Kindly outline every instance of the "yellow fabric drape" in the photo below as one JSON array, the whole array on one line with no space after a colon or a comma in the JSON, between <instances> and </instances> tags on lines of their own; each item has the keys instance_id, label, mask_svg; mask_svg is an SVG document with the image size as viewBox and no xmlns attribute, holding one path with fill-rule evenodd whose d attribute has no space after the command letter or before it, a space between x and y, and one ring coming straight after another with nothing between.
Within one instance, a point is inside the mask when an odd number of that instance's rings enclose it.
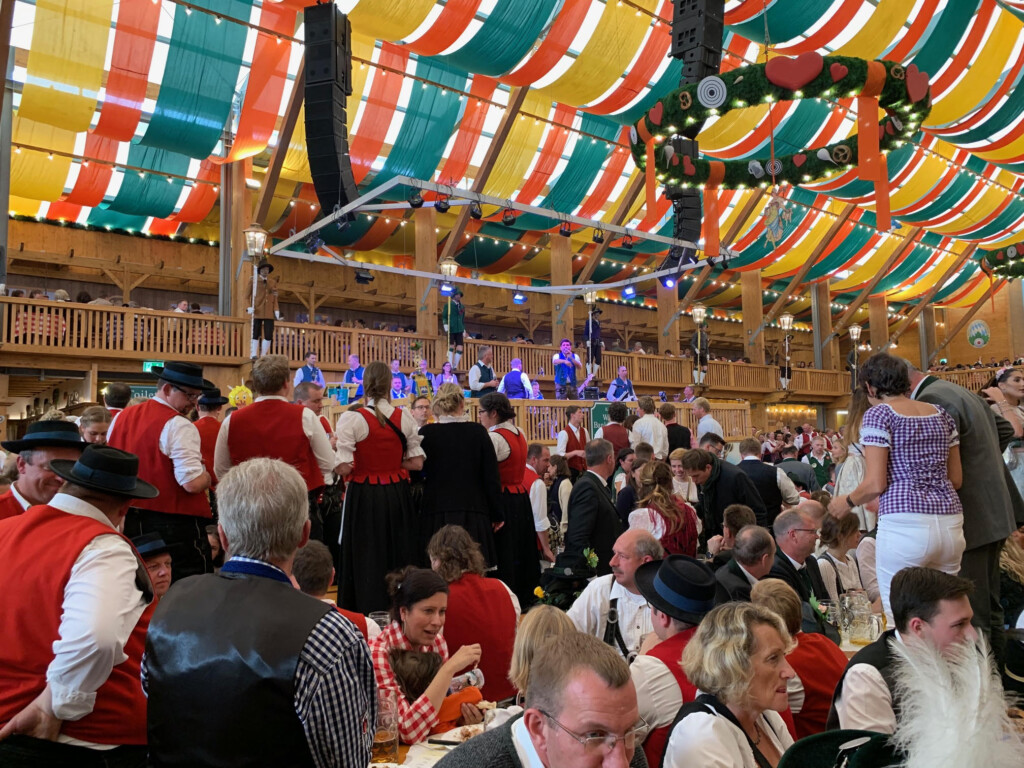
<instances>
[{"instance_id":1,"label":"yellow fabric drape","mask_svg":"<svg viewBox=\"0 0 1024 768\"><path fill-rule=\"evenodd\" d=\"M762 276L770 277L791 272L799 268L811 255L816 246L820 244L827 232L834 223L831 217L819 216L811 228L797 244L791 248L774 263L762 269ZM824 257L819 255L819 259Z\"/></svg>"},{"instance_id":2,"label":"yellow fabric drape","mask_svg":"<svg viewBox=\"0 0 1024 768\"><path fill-rule=\"evenodd\" d=\"M947 223L939 225L933 225L928 227L930 231L940 234L955 234L969 226L987 219L996 209L1006 201L1006 193L1000 188L989 187L961 213Z\"/></svg>"},{"instance_id":3,"label":"yellow fabric drape","mask_svg":"<svg viewBox=\"0 0 1024 768\"><path fill-rule=\"evenodd\" d=\"M941 305L945 307L962 308L969 308L981 301L985 294L989 290L990 284L989 279L983 279L978 282L977 286L961 299L952 303Z\"/></svg>"},{"instance_id":4,"label":"yellow fabric drape","mask_svg":"<svg viewBox=\"0 0 1024 768\"><path fill-rule=\"evenodd\" d=\"M888 238L882 242L864 264L856 268L847 278L830 283L830 290L837 292L843 292L861 286L874 277L885 262L902 241L898 238Z\"/></svg>"},{"instance_id":5,"label":"yellow fabric drape","mask_svg":"<svg viewBox=\"0 0 1024 768\"><path fill-rule=\"evenodd\" d=\"M545 123L520 115L515 121L497 158L484 190L486 194L508 199L521 186L529 168L542 142L542 138L546 127ZM531 91L525 98L521 109L522 113L548 117L552 108L551 99L542 93ZM485 207L485 214L489 212Z\"/></svg>"},{"instance_id":6,"label":"yellow fabric drape","mask_svg":"<svg viewBox=\"0 0 1024 768\"><path fill-rule=\"evenodd\" d=\"M965 74L953 87L945 92L933 104L932 109L924 126L943 126L967 115L991 97L989 95L1003 69L1011 65L1010 57L1024 28L1024 24L1016 17L1008 13L1002 13L984 43L977 52Z\"/></svg>"},{"instance_id":7,"label":"yellow fabric drape","mask_svg":"<svg viewBox=\"0 0 1024 768\"><path fill-rule=\"evenodd\" d=\"M761 103L750 107L732 111L722 116L699 133L698 138L701 149L711 154L729 148L750 135L756 127L768 119L768 104ZM774 114L777 128L782 110L776 105Z\"/></svg>"},{"instance_id":8,"label":"yellow fabric drape","mask_svg":"<svg viewBox=\"0 0 1024 768\"><path fill-rule=\"evenodd\" d=\"M435 0L361 0L348 15L354 32L374 38L391 41L399 41L411 35L426 19L435 4Z\"/></svg>"},{"instance_id":9,"label":"yellow fabric drape","mask_svg":"<svg viewBox=\"0 0 1024 768\"><path fill-rule=\"evenodd\" d=\"M24 118L20 112L14 115L12 127L12 144L10 186L11 195L37 200L52 201L58 199L63 193L71 163L71 157L44 151L29 150L25 147L33 146L62 153L73 153L77 133Z\"/></svg>"},{"instance_id":10,"label":"yellow fabric drape","mask_svg":"<svg viewBox=\"0 0 1024 768\"><path fill-rule=\"evenodd\" d=\"M900 291L888 294L887 300L891 302L905 301L924 294L934 286L958 256L950 254L945 254L938 258L929 272L909 286ZM957 254L962 252L967 244L958 244L952 249Z\"/></svg>"},{"instance_id":11,"label":"yellow fabric drape","mask_svg":"<svg viewBox=\"0 0 1024 768\"><path fill-rule=\"evenodd\" d=\"M835 55L839 55L872 60L880 58L895 39L909 18L917 0L880 0L877 6L868 17L858 32L845 44L835 51Z\"/></svg>"},{"instance_id":12,"label":"yellow fabric drape","mask_svg":"<svg viewBox=\"0 0 1024 768\"><path fill-rule=\"evenodd\" d=\"M10 213L23 216L36 216L39 212L41 205L40 201L27 199L19 196L11 195L8 204L8 209Z\"/></svg>"},{"instance_id":13,"label":"yellow fabric drape","mask_svg":"<svg viewBox=\"0 0 1024 768\"><path fill-rule=\"evenodd\" d=\"M594 102L610 89L628 69L637 51L642 45L651 23L651 17L645 13L638 13L637 7L655 13L660 0L640 0L634 5L607 2L592 35L573 64L552 83L541 89L551 100L573 105L580 105Z\"/></svg>"},{"instance_id":14,"label":"yellow fabric drape","mask_svg":"<svg viewBox=\"0 0 1024 768\"><path fill-rule=\"evenodd\" d=\"M32 42L28 57L26 78L19 110L23 117L76 132L88 130L95 109L104 71L105 56L111 25L113 0L36 0Z\"/></svg>"}]
</instances>

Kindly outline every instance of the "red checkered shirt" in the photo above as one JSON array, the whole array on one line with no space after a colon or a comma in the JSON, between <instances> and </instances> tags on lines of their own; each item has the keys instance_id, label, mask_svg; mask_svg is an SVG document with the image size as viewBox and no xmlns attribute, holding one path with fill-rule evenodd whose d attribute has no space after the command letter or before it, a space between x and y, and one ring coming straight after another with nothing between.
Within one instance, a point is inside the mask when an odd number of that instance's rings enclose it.
<instances>
[{"instance_id":1,"label":"red checkered shirt","mask_svg":"<svg viewBox=\"0 0 1024 768\"><path fill-rule=\"evenodd\" d=\"M370 647L377 685L379 689L395 691L399 709L399 736L401 741L408 744L419 742L428 736L432 727L438 723L438 714L425 694L411 703L403 695L389 661L389 651L392 647L407 650L432 651L438 653L444 662L448 660L449 654L446 642L442 635L438 635L432 646L413 646L405 636L398 622L393 622L371 642Z\"/></svg>"}]
</instances>

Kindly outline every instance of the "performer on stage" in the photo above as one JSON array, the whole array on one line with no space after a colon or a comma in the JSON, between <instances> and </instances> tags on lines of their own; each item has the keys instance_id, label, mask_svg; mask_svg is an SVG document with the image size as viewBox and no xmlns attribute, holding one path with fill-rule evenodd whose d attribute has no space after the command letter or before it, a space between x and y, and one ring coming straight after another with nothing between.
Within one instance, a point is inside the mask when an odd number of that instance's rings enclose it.
<instances>
[{"instance_id":1,"label":"performer on stage","mask_svg":"<svg viewBox=\"0 0 1024 768\"><path fill-rule=\"evenodd\" d=\"M457 289L442 309L441 317L444 330L449 338L448 354L447 358L453 368L457 369L461 360L463 351L463 340L465 329L465 308L461 301L463 294L461 290Z\"/></svg>"},{"instance_id":2,"label":"performer on stage","mask_svg":"<svg viewBox=\"0 0 1024 768\"><path fill-rule=\"evenodd\" d=\"M316 365L318 358L316 351L309 351L305 356L305 364L296 371L293 381L293 388L304 382L310 382L322 389L326 389L326 383L322 371Z\"/></svg>"},{"instance_id":3,"label":"performer on stage","mask_svg":"<svg viewBox=\"0 0 1024 768\"><path fill-rule=\"evenodd\" d=\"M258 277L255 283L255 295L253 279L249 279L248 294L254 302L246 311L254 317L250 357L254 359L260 355L269 353L273 336L275 319L281 320L278 302L278 278L270 277L275 267L265 258L258 263ZM262 347L259 342L262 335Z\"/></svg>"}]
</instances>

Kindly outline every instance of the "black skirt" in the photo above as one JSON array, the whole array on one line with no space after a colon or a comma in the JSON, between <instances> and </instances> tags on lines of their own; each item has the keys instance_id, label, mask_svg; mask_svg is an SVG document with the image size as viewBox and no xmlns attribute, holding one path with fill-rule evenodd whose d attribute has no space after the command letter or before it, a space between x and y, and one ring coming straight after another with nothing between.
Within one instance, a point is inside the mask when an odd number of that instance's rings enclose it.
<instances>
[{"instance_id":1,"label":"black skirt","mask_svg":"<svg viewBox=\"0 0 1024 768\"><path fill-rule=\"evenodd\" d=\"M343 507L338 575L338 606L362 614L389 609L390 604L385 579L386 574L405 566L417 564L423 559L416 536L417 524L408 481L402 480L388 484L348 483Z\"/></svg>"},{"instance_id":2,"label":"black skirt","mask_svg":"<svg viewBox=\"0 0 1024 768\"><path fill-rule=\"evenodd\" d=\"M497 553L497 577L504 581L518 598L524 610L536 600L534 591L539 584L540 572L540 554L538 548L532 508L528 494L502 491L500 503L503 514L504 525L494 536Z\"/></svg>"},{"instance_id":3,"label":"black skirt","mask_svg":"<svg viewBox=\"0 0 1024 768\"><path fill-rule=\"evenodd\" d=\"M488 568L496 566L498 561L492 522L488 516L475 511L449 510L432 514L425 514L421 515L422 529L422 548L424 553L432 535L445 525L455 525L463 527L479 546Z\"/></svg>"}]
</instances>

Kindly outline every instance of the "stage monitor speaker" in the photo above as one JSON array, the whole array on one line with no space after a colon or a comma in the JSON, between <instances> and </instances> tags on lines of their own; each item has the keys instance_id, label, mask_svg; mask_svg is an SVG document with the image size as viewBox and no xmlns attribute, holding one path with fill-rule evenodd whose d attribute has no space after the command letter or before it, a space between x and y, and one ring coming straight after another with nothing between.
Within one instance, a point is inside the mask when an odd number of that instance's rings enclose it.
<instances>
[{"instance_id":1,"label":"stage monitor speaker","mask_svg":"<svg viewBox=\"0 0 1024 768\"><path fill-rule=\"evenodd\" d=\"M339 205L344 206L359 195L350 162L346 120L347 97L351 92L351 29L348 19L332 3L305 8L306 35L304 103L307 155L314 186L321 209L326 215Z\"/></svg>"},{"instance_id":2,"label":"stage monitor speaker","mask_svg":"<svg viewBox=\"0 0 1024 768\"><path fill-rule=\"evenodd\" d=\"M600 399L601 395L600 389L597 387L589 386L584 388L583 397L584 400L593 401Z\"/></svg>"}]
</instances>

